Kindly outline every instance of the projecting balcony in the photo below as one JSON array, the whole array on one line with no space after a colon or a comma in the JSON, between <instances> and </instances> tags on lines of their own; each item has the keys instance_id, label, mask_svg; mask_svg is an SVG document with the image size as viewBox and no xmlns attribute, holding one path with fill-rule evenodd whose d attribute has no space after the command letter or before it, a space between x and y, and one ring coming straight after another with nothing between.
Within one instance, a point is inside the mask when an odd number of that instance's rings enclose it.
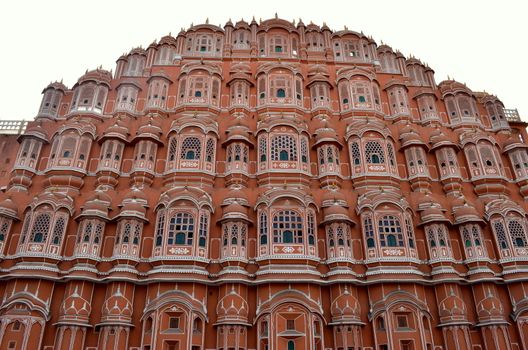
<instances>
[{"instance_id":1,"label":"projecting balcony","mask_svg":"<svg viewBox=\"0 0 528 350\"><path fill-rule=\"evenodd\" d=\"M522 122L519 113L517 109L504 109L504 113L507 121L510 122Z\"/></svg>"}]
</instances>

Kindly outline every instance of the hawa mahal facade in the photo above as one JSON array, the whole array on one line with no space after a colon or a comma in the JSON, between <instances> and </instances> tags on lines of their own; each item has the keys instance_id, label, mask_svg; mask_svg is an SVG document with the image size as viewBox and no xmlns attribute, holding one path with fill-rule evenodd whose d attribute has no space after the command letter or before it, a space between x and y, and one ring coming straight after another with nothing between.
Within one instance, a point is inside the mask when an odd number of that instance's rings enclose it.
<instances>
[{"instance_id":1,"label":"hawa mahal facade","mask_svg":"<svg viewBox=\"0 0 528 350\"><path fill-rule=\"evenodd\" d=\"M528 161L526 124L494 95L474 91L453 79L435 83L433 70L415 58L408 58L360 33L274 18L263 21L228 23L222 28L206 22L120 56L114 73L100 68L86 72L70 89L58 81L47 86L36 118L28 123L3 121L0 209L0 349L13 350L211 350L513 350L528 349Z\"/></svg>"}]
</instances>

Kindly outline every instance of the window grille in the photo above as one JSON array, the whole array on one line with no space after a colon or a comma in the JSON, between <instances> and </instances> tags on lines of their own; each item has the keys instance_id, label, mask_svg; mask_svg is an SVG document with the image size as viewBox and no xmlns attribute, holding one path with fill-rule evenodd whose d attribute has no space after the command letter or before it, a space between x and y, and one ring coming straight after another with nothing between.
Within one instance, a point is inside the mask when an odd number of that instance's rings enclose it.
<instances>
[{"instance_id":1,"label":"window grille","mask_svg":"<svg viewBox=\"0 0 528 350\"><path fill-rule=\"evenodd\" d=\"M365 151L367 162L367 163L372 164L382 164L385 162L385 158L382 146L378 142L374 141L370 141L366 143L365 147Z\"/></svg>"},{"instance_id":2,"label":"window grille","mask_svg":"<svg viewBox=\"0 0 528 350\"><path fill-rule=\"evenodd\" d=\"M382 217L378 222L378 230L380 238L380 243L382 247L403 247L404 245L403 234L400 222L396 217L391 215L387 215Z\"/></svg>"},{"instance_id":3,"label":"window grille","mask_svg":"<svg viewBox=\"0 0 528 350\"><path fill-rule=\"evenodd\" d=\"M303 243L302 220L301 216L294 211L288 210L284 210L276 214L273 219L273 233L274 243L294 243L299 244Z\"/></svg>"},{"instance_id":4,"label":"window grille","mask_svg":"<svg viewBox=\"0 0 528 350\"><path fill-rule=\"evenodd\" d=\"M195 137L188 137L182 142L180 155L181 159L190 159L188 160L200 159L201 151L201 141L199 138Z\"/></svg>"},{"instance_id":5,"label":"window grille","mask_svg":"<svg viewBox=\"0 0 528 350\"><path fill-rule=\"evenodd\" d=\"M508 223L508 230L514 246L518 248L523 248L528 246L526 236L525 230L522 224L517 220L510 220Z\"/></svg>"},{"instance_id":6,"label":"window grille","mask_svg":"<svg viewBox=\"0 0 528 350\"><path fill-rule=\"evenodd\" d=\"M169 222L168 228L167 243L169 245L192 245L194 229L194 218L189 213L185 213L179 212L172 217Z\"/></svg>"},{"instance_id":7,"label":"window grille","mask_svg":"<svg viewBox=\"0 0 528 350\"><path fill-rule=\"evenodd\" d=\"M289 135L277 135L272 138L271 143L271 159L274 161L282 160L291 161L297 161L297 149L296 140L293 136Z\"/></svg>"}]
</instances>

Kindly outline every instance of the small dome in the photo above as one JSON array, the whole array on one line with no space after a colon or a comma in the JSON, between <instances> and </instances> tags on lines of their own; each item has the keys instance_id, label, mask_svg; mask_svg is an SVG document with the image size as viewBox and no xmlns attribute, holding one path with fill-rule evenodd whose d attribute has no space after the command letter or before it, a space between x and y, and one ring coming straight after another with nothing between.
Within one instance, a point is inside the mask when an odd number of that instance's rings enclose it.
<instances>
[{"instance_id":1,"label":"small dome","mask_svg":"<svg viewBox=\"0 0 528 350\"><path fill-rule=\"evenodd\" d=\"M249 24L245 21L243 19L237 22L236 21L235 28L238 29L245 29L250 30Z\"/></svg>"},{"instance_id":2,"label":"small dome","mask_svg":"<svg viewBox=\"0 0 528 350\"><path fill-rule=\"evenodd\" d=\"M450 139L443 133L441 129L437 128L431 134L430 138L431 150L433 150L441 147L446 146L458 147L457 143L454 142Z\"/></svg>"},{"instance_id":3,"label":"small dome","mask_svg":"<svg viewBox=\"0 0 528 350\"><path fill-rule=\"evenodd\" d=\"M105 130L104 130L102 135L100 139L101 141L105 139L111 138L115 138L120 139L126 142L128 141L129 131L128 126L127 128L126 123L119 118L117 118L117 120L110 126Z\"/></svg>"},{"instance_id":4,"label":"small dome","mask_svg":"<svg viewBox=\"0 0 528 350\"><path fill-rule=\"evenodd\" d=\"M477 313L480 320L493 319L504 319L503 312L503 307L501 302L499 298L493 294L489 293L487 297L480 301L477 305Z\"/></svg>"},{"instance_id":5,"label":"small dome","mask_svg":"<svg viewBox=\"0 0 528 350\"><path fill-rule=\"evenodd\" d=\"M169 34L169 35L162 37L159 42L159 45L164 45L164 44L168 45L177 46L177 42L176 39Z\"/></svg>"},{"instance_id":6,"label":"small dome","mask_svg":"<svg viewBox=\"0 0 528 350\"><path fill-rule=\"evenodd\" d=\"M231 188L225 197L224 202L223 200L222 206L227 205L234 202L238 202L241 205L245 206L249 206L249 203L248 198L245 192L242 188L234 187L236 188Z\"/></svg>"},{"instance_id":7,"label":"small dome","mask_svg":"<svg viewBox=\"0 0 528 350\"><path fill-rule=\"evenodd\" d=\"M348 210L344 207L339 205L334 205L323 208L323 216L324 216L323 220L320 224L325 224L330 222L339 221L344 221L356 224L350 219Z\"/></svg>"},{"instance_id":8,"label":"small dome","mask_svg":"<svg viewBox=\"0 0 528 350\"><path fill-rule=\"evenodd\" d=\"M339 141L339 137L336 132L335 129L328 127L323 127L325 128L320 128L315 131L315 142L314 147L322 143L329 142L338 144L340 148L342 147L342 143Z\"/></svg>"},{"instance_id":9,"label":"small dome","mask_svg":"<svg viewBox=\"0 0 528 350\"><path fill-rule=\"evenodd\" d=\"M226 130L227 139L223 144L229 143L233 141L243 141L253 146L252 136L251 138L252 133L248 125L247 121L243 118L237 118L232 121L230 126Z\"/></svg>"},{"instance_id":10,"label":"small dome","mask_svg":"<svg viewBox=\"0 0 528 350\"><path fill-rule=\"evenodd\" d=\"M114 320L123 320L130 322L132 314L132 306L130 302L122 295L119 288L115 293L106 300L102 308L103 314L101 319L102 323Z\"/></svg>"},{"instance_id":11,"label":"small dome","mask_svg":"<svg viewBox=\"0 0 528 350\"><path fill-rule=\"evenodd\" d=\"M91 304L87 300L83 298L78 294L76 289L73 294L69 295L63 302L61 308L59 320L74 320L84 322L88 322L91 312Z\"/></svg>"},{"instance_id":12,"label":"small dome","mask_svg":"<svg viewBox=\"0 0 528 350\"><path fill-rule=\"evenodd\" d=\"M423 67L423 63L418 59L414 57L413 57L406 59L406 65L410 65L415 64L422 65Z\"/></svg>"},{"instance_id":13,"label":"small dome","mask_svg":"<svg viewBox=\"0 0 528 350\"><path fill-rule=\"evenodd\" d=\"M345 290L342 295L336 298L332 304L331 309L332 321L337 322L343 320L353 320L358 321L360 320L361 308L359 303L357 299L347 290Z\"/></svg>"},{"instance_id":14,"label":"small dome","mask_svg":"<svg viewBox=\"0 0 528 350\"><path fill-rule=\"evenodd\" d=\"M131 191L127 193L119 206L121 208L119 214L114 218L125 217L131 217L143 220L146 220L146 208L148 207L148 203L147 198L143 192L134 186Z\"/></svg>"},{"instance_id":15,"label":"small dome","mask_svg":"<svg viewBox=\"0 0 528 350\"><path fill-rule=\"evenodd\" d=\"M454 80L446 80L441 82L438 86L443 97L449 94L464 93L468 94L469 95L473 95L473 93L466 85L461 83Z\"/></svg>"},{"instance_id":16,"label":"small dome","mask_svg":"<svg viewBox=\"0 0 528 350\"><path fill-rule=\"evenodd\" d=\"M30 122L28 123L26 128L23 134L20 134L18 138L19 141L27 137L33 137L41 140L45 142L49 142L49 137L47 131L43 128L42 127L42 121L40 120L35 120L37 121Z\"/></svg>"},{"instance_id":17,"label":"small dome","mask_svg":"<svg viewBox=\"0 0 528 350\"><path fill-rule=\"evenodd\" d=\"M146 50L140 47L136 47L138 48L134 48L130 51L129 55L139 55L146 56Z\"/></svg>"},{"instance_id":18,"label":"small dome","mask_svg":"<svg viewBox=\"0 0 528 350\"><path fill-rule=\"evenodd\" d=\"M77 217L81 217L92 216L99 217L105 219L109 219L108 214L108 210L110 209L111 199L108 195L101 191L97 191L96 194L86 201L82 208L82 213Z\"/></svg>"},{"instance_id":19,"label":"small dome","mask_svg":"<svg viewBox=\"0 0 528 350\"><path fill-rule=\"evenodd\" d=\"M237 293L233 290L219 301L217 305L217 310L218 322L221 323L225 322L228 323L237 323L235 322L248 323L248 310L249 310L247 302Z\"/></svg>"},{"instance_id":20,"label":"small dome","mask_svg":"<svg viewBox=\"0 0 528 350\"><path fill-rule=\"evenodd\" d=\"M161 141L160 137L162 133L162 131L153 118L151 116L147 122L140 126L134 138L134 140L143 139L150 139L159 143L161 143Z\"/></svg>"},{"instance_id":21,"label":"small dome","mask_svg":"<svg viewBox=\"0 0 528 350\"><path fill-rule=\"evenodd\" d=\"M322 198L322 208L326 207L338 205L344 207L348 207L347 198L345 194L338 188L334 188L327 190L323 193Z\"/></svg>"},{"instance_id":22,"label":"small dome","mask_svg":"<svg viewBox=\"0 0 528 350\"><path fill-rule=\"evenodd\" d=\"M97 68L97 69L89 71L87 71L84 75L79 78L77 84L81 84L87 81L94 81L98 83L103 83L109 86L112 80L112 74L108 71L101 68Z\"/></svg>"},{"instance_id":23,"label":"small dome","mask_svg":"<svg viewBox=\"0 0 528 350\"><path fill-rule=\"evenodd\" d=\"M245 207L235 200L235 201L230 204L227 205L223 210L223 212L224 216L229 215L234 215L241 214L247 216L247 212L248 212L247 208Z\"/></svg>"},{"instance_id":24,"label":"small dome","mask_svg":"<svg viewBox=\"0 0 528 350\"><path fill-rule=\"evenodd\" d=\"M461 319L466 319L466 308L465 304L462 299L457 296L453 294L449 296L443 300L439 303L439 315L442 322L447 322L454 319L460 320Z\"/></svg>"},{"instance_id":25,"label":"small dome","mask_svg":"<svg viewBox=\"0 0 528 350\"><path fill-rule=\"evenodd\" d=\"M483 221L475 207L466 201L464 197L460 197L452 201L452 209L454 218L456 224L467 222L481 222Z\"/></svg>"},{"instance_id":26,"label":"small dome","mask_svg":"<svg viewBox=\"0 0 528 350\"><path fill-rule=\"evenodd\" d=\"M14 201L9 197L0 202L0 215L14 219L18 219L18 208Z\"/></svg>"},{"instance_id":27,"label":"small dome","mask_svg":"<svg viewBox=\"0 0 528 350\"><path fill-rule=\"evenodd\" d=\"M503 152L508 152L515 149L524 148L528 148L528 145L527 145L521 141L518 137L514 137L513 135L509 135L511 136L503 142L502 146Z\"/></svg>"},{"instance_id":28,"label":"small dome","mask_svg":"<svg viewBox=\"0 0 528 350\"><path fill-rule=\"evenodd\" d=\"M393 53L395 51L390 46L385 44L381 44L381 45L377 47L377 51L380 52L389 52Z\"/></svg>"},{"instance_id":29,"label":"small dome","mask_svg":"<svg viewBox=\"0 0 528 350\"><path fill-rule=\"evenodd\" d=\"M47 87L43 89L43 93L49 89L52 89L62 91L63 93L69 89L61 82L56 82L50 83Z\"/></svg>"},{"instance_id":30,"label":"small dome","mask_svg":"<svg viewBox=\"0 0 528 350\"><path fill-rule=\"evenodd\" d=\"M418 145L425 146L427 147L425 143L417 132L408 125L401 130L400 137L401 147L402 149L413 145Z\"/></svg>"}]
</instances>

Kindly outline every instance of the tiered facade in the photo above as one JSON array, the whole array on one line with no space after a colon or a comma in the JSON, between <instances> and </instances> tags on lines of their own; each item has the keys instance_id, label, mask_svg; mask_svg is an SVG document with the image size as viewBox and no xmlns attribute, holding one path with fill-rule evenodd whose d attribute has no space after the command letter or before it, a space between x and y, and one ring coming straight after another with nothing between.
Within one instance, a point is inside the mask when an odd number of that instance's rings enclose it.
<instances>
[{"instance_id":1,"label":"tiered facade","mask_svg":"<svg viewBox=\"0 0 528 350\"><path fill-rule=\"evenodd\" d=\"M0 136L4 176L0 208L0 349L89 350L309 350L528 349L528 152L526 125L495 96L475 91L451 79L436 85L433 70L417 59L404 56L362 34L273 18L259 23L229 22L223 28L208 24L198 25L119 57L114 74L101 68L86 72L71 89L58 82L45 87L39 112L19 136Z\"/></svg>"}]
</instances>

